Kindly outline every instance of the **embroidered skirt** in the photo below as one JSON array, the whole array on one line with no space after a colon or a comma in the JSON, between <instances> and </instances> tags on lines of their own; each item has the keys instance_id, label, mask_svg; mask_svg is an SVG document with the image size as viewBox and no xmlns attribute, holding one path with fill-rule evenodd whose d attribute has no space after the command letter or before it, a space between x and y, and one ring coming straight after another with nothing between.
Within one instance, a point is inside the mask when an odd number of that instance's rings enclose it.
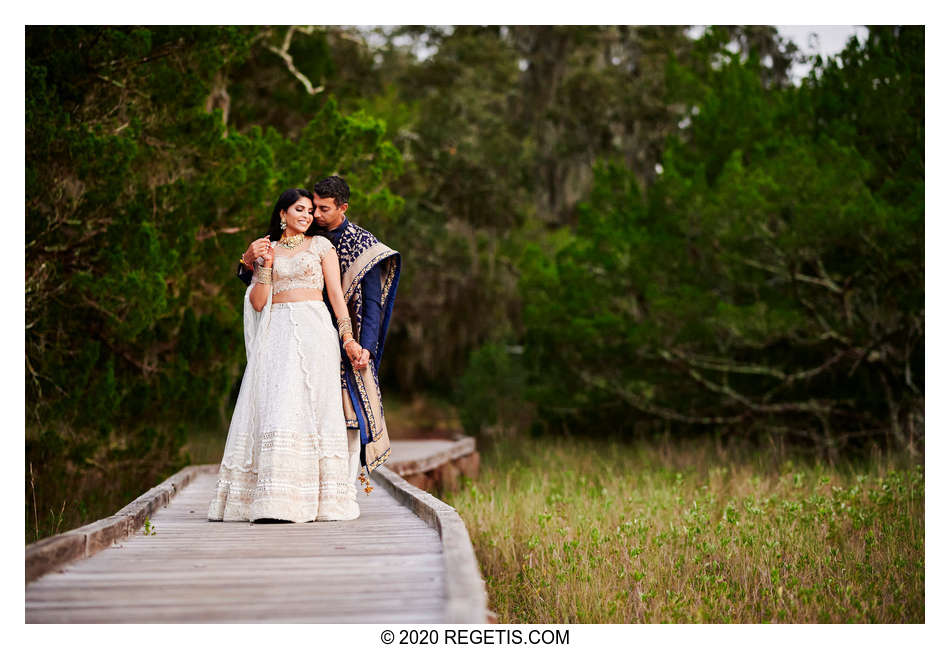
<instances>
[{"instance_id":1,"label":"embroidered skirt","mask_svg":"<svg viewBox=\"0 0 950 649\"><path fill-rule=\"evenodd\" d=\"M242 521L266 518L298 522L321 520L352 520L359 516L355 484L359 463L360 444L357 434L346 429L340 390L340 353L336 331L323 300L272 304L267 329L257 342L255 361L249 360L229 430L227 443L220 468L215 496L209 507L208 520Z\"/></svg>"}]
</instances>

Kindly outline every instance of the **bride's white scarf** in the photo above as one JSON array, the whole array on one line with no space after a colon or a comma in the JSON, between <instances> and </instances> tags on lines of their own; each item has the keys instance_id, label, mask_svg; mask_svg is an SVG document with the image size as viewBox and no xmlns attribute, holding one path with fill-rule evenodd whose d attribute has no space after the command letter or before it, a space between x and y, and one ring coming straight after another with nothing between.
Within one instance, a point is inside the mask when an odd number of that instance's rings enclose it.
<instances>
[{"instance_id":1,"label":"bride's white scarf","mask_svg":"<svg viewBox=\"0 0 950 649\"><path fill-rule=\"evenodd\" d=\"M257 283L256 271L245 293L243 310L244 333L247 363L239 395L231 423L223 456L222 465L246 471L255 468L255 457L260 431L260 418L258 412L258 405L254 396L258 392L256 385L262 360L261 356L271 319L272 293L268 294L267 301L260 312L254 309L250 301L250 293ZM238 440L246 435L243 457L235 457L235 448L238 444Z\"/></svg>"}]
</instances>

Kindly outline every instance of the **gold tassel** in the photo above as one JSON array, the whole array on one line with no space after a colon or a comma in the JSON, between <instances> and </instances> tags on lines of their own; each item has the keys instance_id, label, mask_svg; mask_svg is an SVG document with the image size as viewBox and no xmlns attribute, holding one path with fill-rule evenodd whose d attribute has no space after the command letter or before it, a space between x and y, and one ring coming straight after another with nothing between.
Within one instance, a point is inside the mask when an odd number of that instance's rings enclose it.
<instances>
[{"instance_id":1,"label":"gold tassel","mask_svg":"<svg viewBox=\"0 0 950 649\"><path fill-rule=\"evenodd\" d=\"M368 496L374 488L370 484L370 482L364 473L365 469L361 468L361 472L359 478L360 483L365 485L363 490Z\"/></svg>"}]
</instances>

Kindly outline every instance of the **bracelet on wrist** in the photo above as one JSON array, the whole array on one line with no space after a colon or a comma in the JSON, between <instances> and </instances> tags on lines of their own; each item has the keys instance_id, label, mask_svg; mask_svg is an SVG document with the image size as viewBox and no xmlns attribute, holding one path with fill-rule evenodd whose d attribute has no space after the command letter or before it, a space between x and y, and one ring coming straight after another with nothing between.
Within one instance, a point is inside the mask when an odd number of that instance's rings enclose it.
<instances>
[{"instance_id":1,"label":"bracelet on wrist","mask_svg":"<svg viewBox=\"0 0 950 649\"><path fill-rule=\"evenodd\" d=\"M352 326L350 318L346 317L340 319L338 323L338 331L341 339L348 335L352 335Z\"/></svg>"}]
</instances>

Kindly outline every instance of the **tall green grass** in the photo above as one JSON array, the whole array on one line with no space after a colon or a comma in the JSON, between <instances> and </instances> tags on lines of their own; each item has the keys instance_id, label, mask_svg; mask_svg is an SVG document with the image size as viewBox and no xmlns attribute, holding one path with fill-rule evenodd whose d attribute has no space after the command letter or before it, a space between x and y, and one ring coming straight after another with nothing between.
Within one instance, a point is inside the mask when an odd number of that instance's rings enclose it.
<instances>
[{"instance_id":1,"label":"tall green grass","mask_svg":"<svg viewBox=\"0 0 950 649\"><path fill-rule=\"evenodd\" d=\"M924 622L924 478L922 464L880 457L834 467L802 459L776 460L774 454L722 450L712 442L638 443L515 439L483 451L481 476L458 491L437 494L457 509L467 524L488 589L490 605L502 623L730 622L735 623L871 623Z\"/></svg>"}]
</instances>

